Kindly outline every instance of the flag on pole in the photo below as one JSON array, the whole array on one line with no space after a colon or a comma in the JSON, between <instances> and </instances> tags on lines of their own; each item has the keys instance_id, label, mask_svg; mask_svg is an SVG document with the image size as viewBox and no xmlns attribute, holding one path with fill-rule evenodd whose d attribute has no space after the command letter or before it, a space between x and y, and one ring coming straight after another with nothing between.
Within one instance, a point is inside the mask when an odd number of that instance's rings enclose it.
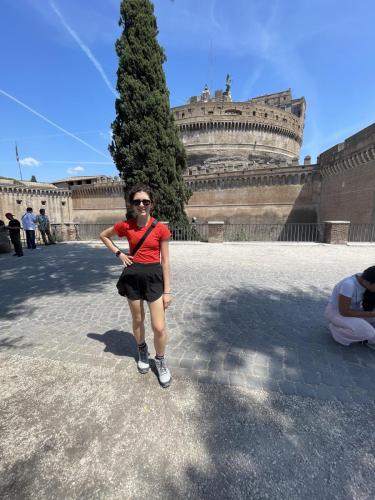
<instances>
[{"instance_id":1,"label":"flag on pole","mask_svg":"<svg viewBox=\"0 0 375 500\"><path fill-rule=\"evenodd\" d=\"M18 152L17 143L15 147L16 153L16 161L19 162L19 156Z\"/></svg>"}]
</instances>

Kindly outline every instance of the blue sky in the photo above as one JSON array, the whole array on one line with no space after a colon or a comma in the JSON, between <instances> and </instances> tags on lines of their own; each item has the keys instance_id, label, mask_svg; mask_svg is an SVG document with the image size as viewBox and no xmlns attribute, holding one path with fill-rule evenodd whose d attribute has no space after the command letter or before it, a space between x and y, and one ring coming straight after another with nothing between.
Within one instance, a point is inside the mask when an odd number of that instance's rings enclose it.
<instances>
[{"instance_id":1,"label":"blue sky","mask_svg":"<svg viewBox=\"0 0 375 500\"><path fill-rule=\"evenodd\" d=\"M262 94L280 91L291 87L294 97L306 96L307 104L305 135L301 158L309 153L312 157L375 121L375 110L375 32L373 25L375 2L370 0L225 0L154 0L159 30L159 40L168 55L165 69L171 96L171 106L183 104L189 96L199 94L206 82L212 89L224 88L226 73L232 76L232 93L234 100L243 100ZM18 177L18 166L15 160L15 141L17 141L24 179L29 179L33 173L39 181L51 181L71 175L118 174L107 150L111 123L114 118L114 108L117 62L114 44L120 32L118 25L119 0L2 0L0 22L1 71L0 76L0 176Z\"/></svg>"}]
</instances>

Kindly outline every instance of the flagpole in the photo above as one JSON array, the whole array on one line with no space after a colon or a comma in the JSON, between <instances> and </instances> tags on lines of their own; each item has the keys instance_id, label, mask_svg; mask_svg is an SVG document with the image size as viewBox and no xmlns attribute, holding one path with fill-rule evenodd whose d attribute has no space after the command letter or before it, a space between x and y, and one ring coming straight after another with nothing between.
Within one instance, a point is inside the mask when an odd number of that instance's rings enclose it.
<instances>
[{"instance_id":1,"label":"flagpole","mask_svg":"<svg viewBox=\"0 0 375 500\"><path fill-rule=\"evenodd\" d=\"M20 163L18 159L18 163L20 174L20 180L23 181L22 173Z\"/></svg>"},{"instance_id":2,"label":"flagpole","mask_svg":"<svg viewBox=\"0 0 375 500\"><path fill-rule=\"evenodd\" d=\"M16 155L16 160L18 164L19 168L20 178L21 182L23 180L22 176L22 172L20 162L19 156L18 152L17 143L15 143Z\"/></svg>"}]
</instances>

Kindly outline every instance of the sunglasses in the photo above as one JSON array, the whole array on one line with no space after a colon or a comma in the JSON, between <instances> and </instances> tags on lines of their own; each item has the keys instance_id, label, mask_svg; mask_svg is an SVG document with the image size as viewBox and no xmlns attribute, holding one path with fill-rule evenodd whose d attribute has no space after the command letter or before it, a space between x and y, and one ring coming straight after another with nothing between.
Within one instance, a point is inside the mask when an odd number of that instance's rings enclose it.
<instances>
[{"instance_id":1,"label":"sunglasses","mask_svg":"<svg viewBox=\"0 0 375 500\"><path fill-rule=\"evenodd\" d=\"M132 203L135 206L140 206L140 205L142 202L144 206L149 206L151 204L151 200L147 199L139 200L141 199L135 199L137 200L133 200Z\"/></svg>"}]
</instances>

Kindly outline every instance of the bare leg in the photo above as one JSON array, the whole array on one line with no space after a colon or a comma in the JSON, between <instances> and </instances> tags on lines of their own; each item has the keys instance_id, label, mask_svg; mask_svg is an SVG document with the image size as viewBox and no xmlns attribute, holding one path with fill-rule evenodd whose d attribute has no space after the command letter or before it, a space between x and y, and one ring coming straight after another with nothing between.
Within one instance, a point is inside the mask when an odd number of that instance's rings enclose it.
<instances>
[{"instance_id":1,"label":"bare leg","mask_svg":"<svg viewBox=\"0 0 375 500\"><path fill-rule=\"evenodd\" d=\"M131 311L132 317L132 321L133 333L138 345L145 343L145 333L144 322L145 316L143 300L132 300L132 301L128 299L128 303Z\"/></svg>"},{"instance_id":2,"label":"bare leg","mask_svg":"<svg viewBox=\"0 0 375 500\"><path fill-rule=\"evenodd\" d=\"M151 317L151 323L154 334L154 343L156 354L160 356L164 356L165 352L167 339L165 325L165 318L163 302L163 298L161 296L158 300L148 303Z\"/></svg>"}]
</instances>

